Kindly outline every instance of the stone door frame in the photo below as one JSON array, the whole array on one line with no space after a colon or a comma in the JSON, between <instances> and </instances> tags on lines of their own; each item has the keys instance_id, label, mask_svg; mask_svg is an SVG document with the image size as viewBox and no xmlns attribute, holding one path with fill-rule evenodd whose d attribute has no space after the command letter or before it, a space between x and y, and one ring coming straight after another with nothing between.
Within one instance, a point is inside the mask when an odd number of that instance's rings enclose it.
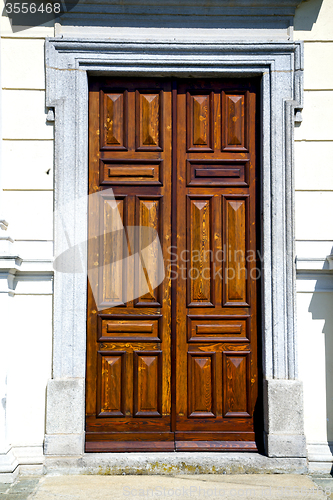
<instances>
[{"instance_id":1,"label":"stone door frame","mask_svg":"<svg viewBox=\"0 0 333 500\"><path fill-rule=\"evenodd\" d=\"M294 208L293 153L293 132L295 119L299 121L303 98L303 48L301 42L235 43L218 40L177 42L157 39L145 42L93 39L46 39L46 106L54 108L55 124L55 210L62 211L61 225L55 216L55 254L58 255L70 246L87 241L88 146L88 76L180 76L234 78L261 77L261 145L259 158L261 174L261 253L263 257L261 295L262 323L262 356L265 453L271 457L305 457L306 450L303 429L303 410L302 385L297 379L297 346L295 320ZM47 389L45 455L83 456L84 450L85 367L86 363L86 304L87 278L85 273L63 273L55 270L54 287L54 318L52 376ZM67 233L65 238L62 228L64 224Z\"/></svg>"}]
</instances>

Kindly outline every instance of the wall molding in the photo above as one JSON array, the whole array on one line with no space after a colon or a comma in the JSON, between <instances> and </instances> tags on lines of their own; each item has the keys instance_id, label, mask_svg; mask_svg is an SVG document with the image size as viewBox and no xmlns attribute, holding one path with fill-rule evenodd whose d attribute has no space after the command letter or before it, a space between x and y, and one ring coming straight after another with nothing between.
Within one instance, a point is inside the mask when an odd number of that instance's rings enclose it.
<instances>
[{"instance_id":1,"label":"wall molding","mask_svg":"<svg viewBox=\"0 0 333 500\"><path fill-rule=\"evenodd\" d=\"M162 0L157 3L137 0L110 0L107 4L101 0L87 0L74 5L70 11L61 16L60 23L55 23L56 35L64 34L66 36L72 34L82 37L102 36L108 37L117 35L125 28L127 37L133 36L146 38L153 32L159 36L161 30L168 31L171 38L178 30L178 37L192 29L198 31L198 29L206 30L206 37L212 37L212 30L218 31L220 39L249 40L289 40L292 36L293 20L296 8L303 0L254 0L250 2L246 0L211 0L207 5L197 0L180 0L176 3L172 0ZM199 34L194 32L192 38L196 39ZM139 33L142 27L143 34Z\"/></svg>"},{"instance_id":2,"label":"wall molding","mask_svg":"<svg viewBox=\"0 0 333 500\"><path fill-rule=\"evenodd\" d=\"M303 257L305 258L297 257L296 260L296 266L297 274L310 272L314 272L318 274L323 273L327 273L333 270L333 255L330 255L326 257L319 258L309 257L311 258Z\"/></svg>"},{"instance_id":3,"label":"wall molding","mask_svg":"<svg viewBox=\"0 0 333 500\"><path fill-rule=\"evenodd\" d=\"M109 41L94 39L47 39L46 44L46 105L55 110L55 211L66 205L72 209L63 212L67 235L63 234L59 221L55 220L55 256L68 249L68 237L72 246L87 241L87 206L81 204L88 191L88 75L152 76L235 77L261 77L261 99L262 127L261 162L262 253L264 257L262 287L262 311L263 375L266 380L265 417L266 452L271 456L305 457L305 442L302 425L303 415L302 386L297 380L297 348L295 322L295 276L294 233L293 128L296 114L298 120L303 103L303 51L301 42L265 43L261 42L241 43L223 42L219 39L202 42L199 35L196 41L171 41L159 39L149 42L128 40ZM45 433L45 454L83 454L84 438L84 391L86 340L86 298L87 280L84 274L56 273L54 287L54 321L53 378L49 385L47 399L47 421L52 433ZM291 404L284 417L284 424L281 429L272 416L281 408L284 386ZM61 420L58 411L65 401L71 419ZM293 424L297 415L297 429Z\"/></svg>"}]
</instances>

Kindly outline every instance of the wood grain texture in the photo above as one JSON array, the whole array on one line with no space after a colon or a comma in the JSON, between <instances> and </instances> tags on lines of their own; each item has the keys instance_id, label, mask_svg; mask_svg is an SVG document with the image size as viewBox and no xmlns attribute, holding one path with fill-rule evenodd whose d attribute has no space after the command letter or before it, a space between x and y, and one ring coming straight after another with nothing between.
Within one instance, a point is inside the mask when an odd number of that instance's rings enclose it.
<instances>
[{"instance_id":1,"label":"wood grain texture","mask_svg":"<svg viewBox=\"0 0 333 500\"><path fill-rule=\"evenodd\" d=\"M251 272L256 266L256 171L255 166L256 144L256 88L248 81L231 82L208 79L179 81L177 88L177 177L175 217L176 221L178 275L175 297L175 357L176 361L175 376L175 434L176 449L183 450L214 449L237 449L239 440L249 441L249 449L255 449L254 436L254 406L257 399L257 281L251 277ZM197 262L193 259L192 248L199 252ZM189 281L189 268L197 275ZM188 263L182 263L182 255L188 256ZM238 449L247 449L246 442ZM204 269L208 280L202 279ZM183 299L187 292L187 304Z\"/></svg>"},{"instance_id":2,"label":"wood grain texture","mask_svg":"<svg viewBox=\"0 0 333 500\"><path fill-rule=\"evenodd\" d=\"M125 352L98 352L98 386L97 413L99 417L124 417L124 394L125 362Z\"/></svg>"},{"instance_id":3,"label":"wood grain texture","mask_svg":"<svg viewBox=\"0 0 333 500\"><path fill-rule=\"evenodd\" d=\"M192 353L188 353L188 391L189 395L188 406L188 417L200 418L215 417L216 413L215 406L216 396L215 392L216 380L215 353L194 352Z\"/></svg>"},{"instance_id":4,"label":"wood grain texture","mask_svg":"<svg viewBox=\"0 0 333 500\"><path fill-rule=\"evenodd\" d=\"M159 307L161 306L159 299L159 288L154 288L152 284L159 281L160 265L158 258L158 243L156 239L152 240L154 233L162 237L161 218L161 213L162 197L144 197L136 196L136 226L140 228L137 240L137 254L140 249L140 261L135 283L135 296L139 298L134 300L136 307L150 307L154 306ZM146 228L150 228L153 232L147 231Z\"/></svg>"},{"instance_id":5,"label":"wood grain texture","mask_svg":"<svg viewBox=\"0 0 333 500\"><path fill-rule=\"evenodd\" d=\"M100 342L117 342L132 341L161 342L161 330L160 326L162 316L138 316L130 315L124 316L120 315L118 316L100 315L98 319L98 323L97 340Z\"/></svg>"},{"instance_id":6,"label":"wood grain texture","mask_svg":"<svg viewBox=\"0 0 333 500\"><path fill-rule=\"evenodd\" d=\"M247 331L247 322L245 318L233 316L229 319L221 319L221 317L212 317L207 315L205 319L201 319L196 316L188 316L188 342L243 342L249 339L246 337Z\"/></svg>"},{"instance_id":7,"label":"wood grain texture","mask_svg":"<svg viewBox=\"0 0 333 500\"><path fill-rule=\"evenodd\" d=\"M187 151L212 151L213 146L214 128L213 93L201 94L197 95L187 91Z\"/></svg>"},{"instance_id":8,"label":"wood grain texture","mask_svg":"<svg viewBox=\"0 0 333 500\"><path fill-rule=\"evenodd\" d=\"M257 298L257 200L256 133L258 84L253 80L183 79L91 78L89 94L89 193L101 192L103 201L99 206L95 201L89 202L89 220L88 268L99 266L98 283L89 283L87 322L86 432L86 452L235 450L256 452L254 409L258 398ZM152 287L147 277L157 277L159 272L156 249L147 235L148 227L159 235L165 259L170 257L170 244L176 257L159 288ZM142 228L135 245L131 246L125 234L132 225ZM124 264L121 257L128 251L130 256L138 252L141 266L137 267L130 259ZM103 237L94 238L100 216L104 226ZM102 192L112 185L116 199L112 202ZM138 251L147 247L146 253Z\"/></svg>"},{"instance_id":9,"label":"wood grain texture","mask_svg":"<svg viewBox=\"0 0 333 500\"><path fill-rule=\"evenodd\" d=\"M123 94L111 94L106 96L106 103L107 117L105 125L106 125L106 143L109 145L113 144L118 145L122 145L123 141L123 125L124 121L123 110Z\"/></svg>"},{"instance_id":10,"label":"wood grain texture","mask_svg":"<svg viewBox=\"0 0 333 500\"><path fill-rule=\"evenodd\" d=\"M162 373L162 362L161 351L146 351L140 352L134 351L134 417L157 417L161 416L162 401L161 400L162 395L161 391Z\"/></svg>"},{"instance_id":11,"label":"wood grain texture","mask_svg":"<svg viewBox=\"0 0 333 500\"><path fill-rule=\"evenodd\" d=\"M189 186L208 187L218 186L225 187L240 187L248 185L247 176L247 170L246 166L247 160L237 159L232 160L216 159L197 159L196 158L187 160L187 185Z\"/></svg>"},{"instance_id":12,"label":"wood grain texture","mask_svg":"<svg viewBox=\"0 0 333 500\"><path fill-rule=\"evenodd\" d=\"M223 351L223 377L225 381L224 386L224 417L245 417L250 416L249 411L250 405L249 396L249 384L250 352L233 352Z\"/></svg>"},{"instance_id":13,"label":"wood grain texture","mask_svg":"<svg viewBox=\"0 0 333 500\"><path fill-rule=\"evenodd\" d=\"M163 148L163 138L164 134L163 125L163 89L159 93L153 92L143 92L139 90L136 90L136 151L161 151Z\"/></svg>"},{"instance_id":14,"label":"wood grain texture","mask_svg":"<svg viewBox=\"0 0 333 500\"><path fill-rule=\"evenodd\" d=\"M159 288L152 287L149 281L158 271L156 264L156 246L152 245L146 230L152 229L158 234L164 253L167 253L171 231L171 81L115 78L107 80L91 79L89 95L89 193L102 193L111 186L116 201L99 205L93 200L89 208L88 226L89 230L88 266L103 265L99 271L98 283L88 285L86 407L86 451L141 451L174 449L174 435L171 430L171 333L170 329L171 299L170 278L168 274ZM102 215L104 229L102 237L94 238ZM139 226L138 239L129 237L132 226ZM136 252L139 258L141 267L131 258ZM127 369L120 371L120 358ZM124 255L129 258L122 261Z\"/></svg>"},{"instance_id":15,"label":"wood grain texture","mask_svg":"<svg viewBox=\"0 0 333 500\"><path fill-rule=\"evenodd\" d=\"M100 111L103 118L102 119L103 126L100 132L100 146L102 150L127 150L127 128L128 124L127 109L127 89L123 89L119 92L101 93L100 106Z\"/></svg>"},{"instance_id":16,"label":"wood grain texture","mask_svg":"<svg viewBox=\"0 0 333 500\"><path fill-rule=\"evenodd\" d=\"M222 135L223 151L229 151L233 152L240 151L248 151L249 121L248 117L249 109L248 98L249 100L249 91L235 93L227 92L222 92L222 112L223 120Z\"/></svg>"},{"instance_id":17,"label":"wood grain texture","mask_svg":"<svg viewBox=\"0 0 333 500\"><path fill-rule=\"evenodd\" d=\"M212 221L211 223L212 212L211 199L206 197L194 197L188 196L188 203L187 207L188 215L187 223L188 237L188 253L189 257L188 262L187 276L188 290L188 303L189 307L202 306L200 307L213 306L213 296L211 270L211 263L213 250L212 247Z\"/></svg>"},{"instance_id":18,"label":"wood grain texture","mask_svg":"<svg viewBox=\"0 0 333 500\"><path fill-rule=\"evenodd\" d=\"M221 441L212 440L206 441L197 441L189 440L183 441L177 440L175 444L176 444L176 451L235 451L233 452L242 451L250 451L254 452L258 451L255 441L243 441L237 440L233 441L229 440Z\"/></svg>"},{"instance_id":19,"label":"wood grain texture","mask_svg":"<svg viewBox=\"0 0 333 500\"><path fill-rule=\"evenodd\" d=\"M126 243L124 239L123 228L125 222L126 198L112 200L108 197L103 199L103 221L104 233L100 265L100 274L102 274L100 281L103 285L101 289L102 295L100 298L100 305L109 305L109 307L117 305L124 305L123 288L126 279L125 275L126 271L125 251Z\"/></svg>"},{"instance_id":20,"label":"wood grain texture","mask_svg":"<svg viewBox=\"0 0 333 500\"><path fill-rule=\"evenodd\" d=\"M121 185L163 185L163 160L155 159L121 159L123 158L116 159L104 158L100 160L100 185L110 186Z\"/></svg>"},{"instance_id":21,"label":"wood grain texture","mask_svg":"<svg viewBox=\"0 0 333 500\"><path fill-rule=\"evenodd\" d=\"M247 215L248 207L247 198L229 197L223 197L224 226L225 232L225 241L226 253L224 273L225 291L225 296L224 305L247 305L247 276L248 272L247 259L248 252L247 243Z\"/></svg>"}]
</instances>

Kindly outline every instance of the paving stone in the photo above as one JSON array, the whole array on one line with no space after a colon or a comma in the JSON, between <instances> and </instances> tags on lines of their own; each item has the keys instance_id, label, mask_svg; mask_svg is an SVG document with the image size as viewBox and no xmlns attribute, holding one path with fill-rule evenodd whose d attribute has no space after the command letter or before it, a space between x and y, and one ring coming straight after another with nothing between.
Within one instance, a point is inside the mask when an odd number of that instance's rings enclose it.
<instances>
[{"instance_id":1,"label":"paving stone","mask_svg":"<svg viewBox=\"0 0 333 500\"><path fill-rule=\"evenodd\" d=\"M333 478L331 477L311 477L315 484L316 484L323 490L328 500L333 500Z\"/></svg>"},{"instance_id":2,"label":"paving stone","mask_svg":"<svg viewBox=\"0 0 333 500\"><path fill-rule=\"evenodd\" d=\"M16 493L14 494L27 491L33 491L38 484L39 482L39 478L35 478L31 479L19 479L15 482L11 488L10 492L11 494Z\"/></svg>"},{"instance_id":3,"label":"paving stone","mask_svg":"<svg viewBox=\"0 0 333 500\"><path fill-rule=\"evenodd\" d=\"M5 496L4 500L27 500L30 495L33 492L27 490L26 492L14 493L8 492L10 493L5 494Z\"/></svg>"},{"instance_id":4,"label":"paving stone","mask_svg":"<svg viewBox=\"0 0 333 500\"><path fill-rule=\"evenodd\" d=\"M96 475L64 476L47 476L41 480L37 489L33 495L32 500L147 500L158 498L162 500L238 500L242 499L251 500L263 499L276 500L288 499L297 500L327 500L326 496L310 478L304 475L278 474L207 475L153 476L100 476Z\"/></svg>"}]
</instances>

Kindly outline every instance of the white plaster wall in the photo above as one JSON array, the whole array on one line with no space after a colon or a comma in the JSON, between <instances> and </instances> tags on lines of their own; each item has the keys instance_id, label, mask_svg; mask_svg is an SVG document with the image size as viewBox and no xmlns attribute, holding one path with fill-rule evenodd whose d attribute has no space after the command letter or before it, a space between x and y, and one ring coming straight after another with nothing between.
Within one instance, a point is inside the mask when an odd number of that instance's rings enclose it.
<instances>
[{"instance_id":1,"label":"white plaster wall","mask_svg":"<svg viewBox=\"0 0 333 500\"><path fill-rule=\"evenodd\" d=\"M52 295L40 294L34 295L21 293L12 298L13 315L11 323L11 334L13 338L11 344L14 354L14 358L8 369L8 395L7 404L8 434L10 442L13 447L21 446L41 446L44 438L45 404L45 391L47 380L51 377L52 327Z\"/></svg>"},{"instance_id":2,"label":"white plaster wall","mask_svg":"<svg viewBox=\"0 0 333 500\"><path fill-rule=\"evenodd\" d=\"M15 239L15 249L18 254L32 263L49 259L52 255L53 165L53 126L46 123L44 59L43 49L45 36L54 36L53 26L31 27L13 34L8 18L1 17L1 57L3 117L2 164L3 207L5 211L1 216L9 221L9 234ZM296 251L298 257L313 259L325 258L333 246L333 233L331 219L333 204L333 121L333 49L333 0L307 0L296 10L294 39L305 40L305 83L304 122L295 130L296 182ZM51 369L52 321L52 289L50 280L22 279L18 280L13 298L7 296L6 319L0 319L7 334L13 337L9 358L7 416L9 420L8 433L12 445L16 447L42 446L44 431L45 386ZM298 283L298 321L300 376L304 383L306 437L309 443L323 443L328 440L333 441L333 415L332 392L328 382L333 370L333 346L330 340L333 330L333 318L332 314L333 288L332 279L328 277L323 285L320 276L300 273ZM88 31L80 27L57 24L57 34L81 36ZM289 29L281 28L276 38L289 39ZM91 27L88 34L104 35L103 29ZM182 36L179 30L167 31L166 36ZM213 30L207 29L207 37L214 35ZM235 31L233 36L241 37L242 33ZM262 37L267 39L267 32L263 30ZM112 33L119 36L116 27ZM108 26L104 33L111 34ZM1 12L4 2L0 0ZM195 36L194 28L189 34Z\"/></svg>"},{"instance_id":3,"label":"white plaster wall","mask_svg":"<svg viewBox=\"0 0 333 500\"><path fill-rule=\"evenodd\" d=\"M333 272L328 270L328 263L324 258L333 251L333 228L332 224L333 202L333 69L333 0L307 0L296 9L294 39L304 40L304 82L305 88L303 122L295 131L296 205L296 253L298 259L307 260L306 266L299 264L297 287L297 319L299 350L299 374L304 383L305 429L310 458L313 453L313 445L322 445L323 460L329 459L328 448L324 452L326 442L333 442L333 359Z\"/></svg>"},{"instance_id":4,"label":"white plaster wall","mask_svg":"<svg viewBox=\"0 0 333 500\"><path fill-rule=\"evenodd\" d=\"M5 219L9 224L6 232L0 230L0 236L8 235L15 240L12 250L15 255L19 255L23 260L17 271L13 290L1 289L1 334L8 338L6 377L7 385L6 412L7 440L22 464L40 463L45 430L45 396L47 380L51 377L52 331L52 279L51 275L53 247L53 126L46 123L44 46L45 36L54 36L54 28L50 26L33 27L13 32L8 18L2 16L0 26L1 38L2 136L1 153L2 189L0 193L2 205L0 219ZM0 8L3 12L3 0L0 0Z\"/></svg>"},{"instance_id":5,"label":"white plaster wall","mask_svg":"<svg viewBox=\"0 0 333 500\"><path fill-rule=\"evenodd\" d=\"M312 443L318 443L325 442L327 433L329 437L333 435L333 417L332 388L333 364L331 360L331 356L333 345L332 331L333 317L332 301L333 297L332 292L319 291L312 293L309 286L306 292L298 292L298 329L300 341L299 349L300 363L300 376L304 381L305 431L308 440Z\"/></svg>"}]
</instances>

